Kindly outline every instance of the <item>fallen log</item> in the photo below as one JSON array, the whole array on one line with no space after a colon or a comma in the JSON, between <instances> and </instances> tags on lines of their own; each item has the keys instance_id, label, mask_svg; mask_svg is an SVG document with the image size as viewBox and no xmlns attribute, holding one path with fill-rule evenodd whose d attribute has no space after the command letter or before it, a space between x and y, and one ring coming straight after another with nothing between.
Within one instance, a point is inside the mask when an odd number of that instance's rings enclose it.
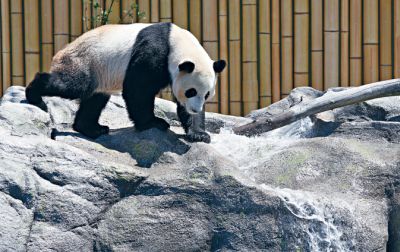
<instances>
[{"instance_id":1,"label":"fallen log","mask_svg":"<svg viewBox=\"0 0 400 252\"><path fill-rule=\"evenodd\" d=\"M324 95L313 100L301 104L301 106L295 105L283 113L260 119L248 124L237 127L233 129L235 134L250 136L258 135L265 132L284 126L311 115L341 107L377 98L400 95L400 79L394 79L390 80L384 81L369 84L358 87L353 87L340 91L331 93L328 97Z\"/></svg>"}]
</instances>

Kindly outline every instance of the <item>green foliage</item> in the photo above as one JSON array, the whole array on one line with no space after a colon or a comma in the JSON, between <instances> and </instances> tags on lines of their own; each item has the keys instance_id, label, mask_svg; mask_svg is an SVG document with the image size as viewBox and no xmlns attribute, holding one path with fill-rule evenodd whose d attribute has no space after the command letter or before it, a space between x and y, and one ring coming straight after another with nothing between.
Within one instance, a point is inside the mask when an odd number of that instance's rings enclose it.
<instances>
[{"instance_id":1,"label":"green foliage","mask_svg":"<svg viewBox=\"0 0 400 252\"><path fill-rule=\"evenodd\" d=\"M109 17L112 12L112 8L115 2L120 0L112 0L108 6L103 9L101 5L98 0L85 0L85 9L88 5L92 7L92 12L90 17L84 16L83 19L85 21L90 22L90 27L95 28L109 23ZM122 11L123 15L118 23L122 23L128 16L133 24L135 21L135 17L136 15L139 21L145 19L146 13L139 10L139 5L135 3L131 0L132 2L127 10ZM85 13L89 13L86 10Z\"/></svg>"}]
</instances>

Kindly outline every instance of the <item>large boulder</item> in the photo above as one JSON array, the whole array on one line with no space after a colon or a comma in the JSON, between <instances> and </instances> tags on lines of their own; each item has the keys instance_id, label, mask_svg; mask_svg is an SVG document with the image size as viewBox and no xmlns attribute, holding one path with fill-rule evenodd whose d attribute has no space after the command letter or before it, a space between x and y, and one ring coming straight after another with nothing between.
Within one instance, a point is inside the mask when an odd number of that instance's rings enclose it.
<instances>
[{"instance_id":1,"label":"large boulder","mask_svg":"<svg viewBox=\"0 0 400 252\"><path fill-rule=\"evenodd\" d=\"M54 97L45 99L49 109L49 114L25 102L23 87L10 87L0 102L0 251L286 251L400 251L400 197L398 192L400 183L400 97L373 100L313 116L256 137L249 138L232 134L232 128L250 122L256 118L283 112L292 106L301 106L302 101L330 94L307 88L295 89L289 97L267 108L253 112L247 117L235 117L208 113L206 124L212 138L211 144L186 142L175 113L176 105L160 99L156 100L156 114L166 119L173 126L166 132L153 129L138 133L128 118L122 96L113 96L102 115L101 122L111 127L110 133L92 141L70 129L77 106L76 102Z\"/></svg>"}]
</instances>

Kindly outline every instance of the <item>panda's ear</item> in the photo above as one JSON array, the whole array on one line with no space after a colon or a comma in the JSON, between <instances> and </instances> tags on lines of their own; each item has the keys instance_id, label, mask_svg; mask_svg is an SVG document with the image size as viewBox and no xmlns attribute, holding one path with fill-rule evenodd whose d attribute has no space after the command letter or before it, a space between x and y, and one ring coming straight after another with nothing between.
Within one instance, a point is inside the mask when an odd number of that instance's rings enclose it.
<instances>
[{"instance_id":1,"label":"panda's ear","mask_svg":"<svg viewBox=\"0 0 400 252\"><path fill-rule=\"evenodd\" d=\"M226 64L225 60L217 60L219 61L215 61L213 64L213 68L216 73L221 73L225 67L226 65Z\"/></svg>"},{"instance_id":2,"label":"panda's ear","mask_svg":"<svg viewBox=\"0 0 400 252\"><path fill-rule=\"evenodd\" d=\"M180 64L179 65L179 71L184 71L188 73L192 73L195 67L195 64L193 62L189 61L186 61Z\"/></svg>"}]
</instances>

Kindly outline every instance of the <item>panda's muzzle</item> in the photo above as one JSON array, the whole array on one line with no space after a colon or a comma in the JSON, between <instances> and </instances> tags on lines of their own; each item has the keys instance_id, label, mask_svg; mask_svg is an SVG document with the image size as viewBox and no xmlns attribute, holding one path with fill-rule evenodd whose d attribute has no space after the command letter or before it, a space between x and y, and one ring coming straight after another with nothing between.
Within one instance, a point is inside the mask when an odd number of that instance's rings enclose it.
<instances>
[{"instance_id":1,"label":"panda's muzzle","mask_svg":"<svg viewBox=\"0 0 400 252\"><path fill-rule=\"evenodd\" d=\"M204 99L199 98L201 97L196 96L188 99L185 105L187 111L192 114L196 114L202 111L203 109L204 101L205 103Z\"/></svg>"}]
</instances>

